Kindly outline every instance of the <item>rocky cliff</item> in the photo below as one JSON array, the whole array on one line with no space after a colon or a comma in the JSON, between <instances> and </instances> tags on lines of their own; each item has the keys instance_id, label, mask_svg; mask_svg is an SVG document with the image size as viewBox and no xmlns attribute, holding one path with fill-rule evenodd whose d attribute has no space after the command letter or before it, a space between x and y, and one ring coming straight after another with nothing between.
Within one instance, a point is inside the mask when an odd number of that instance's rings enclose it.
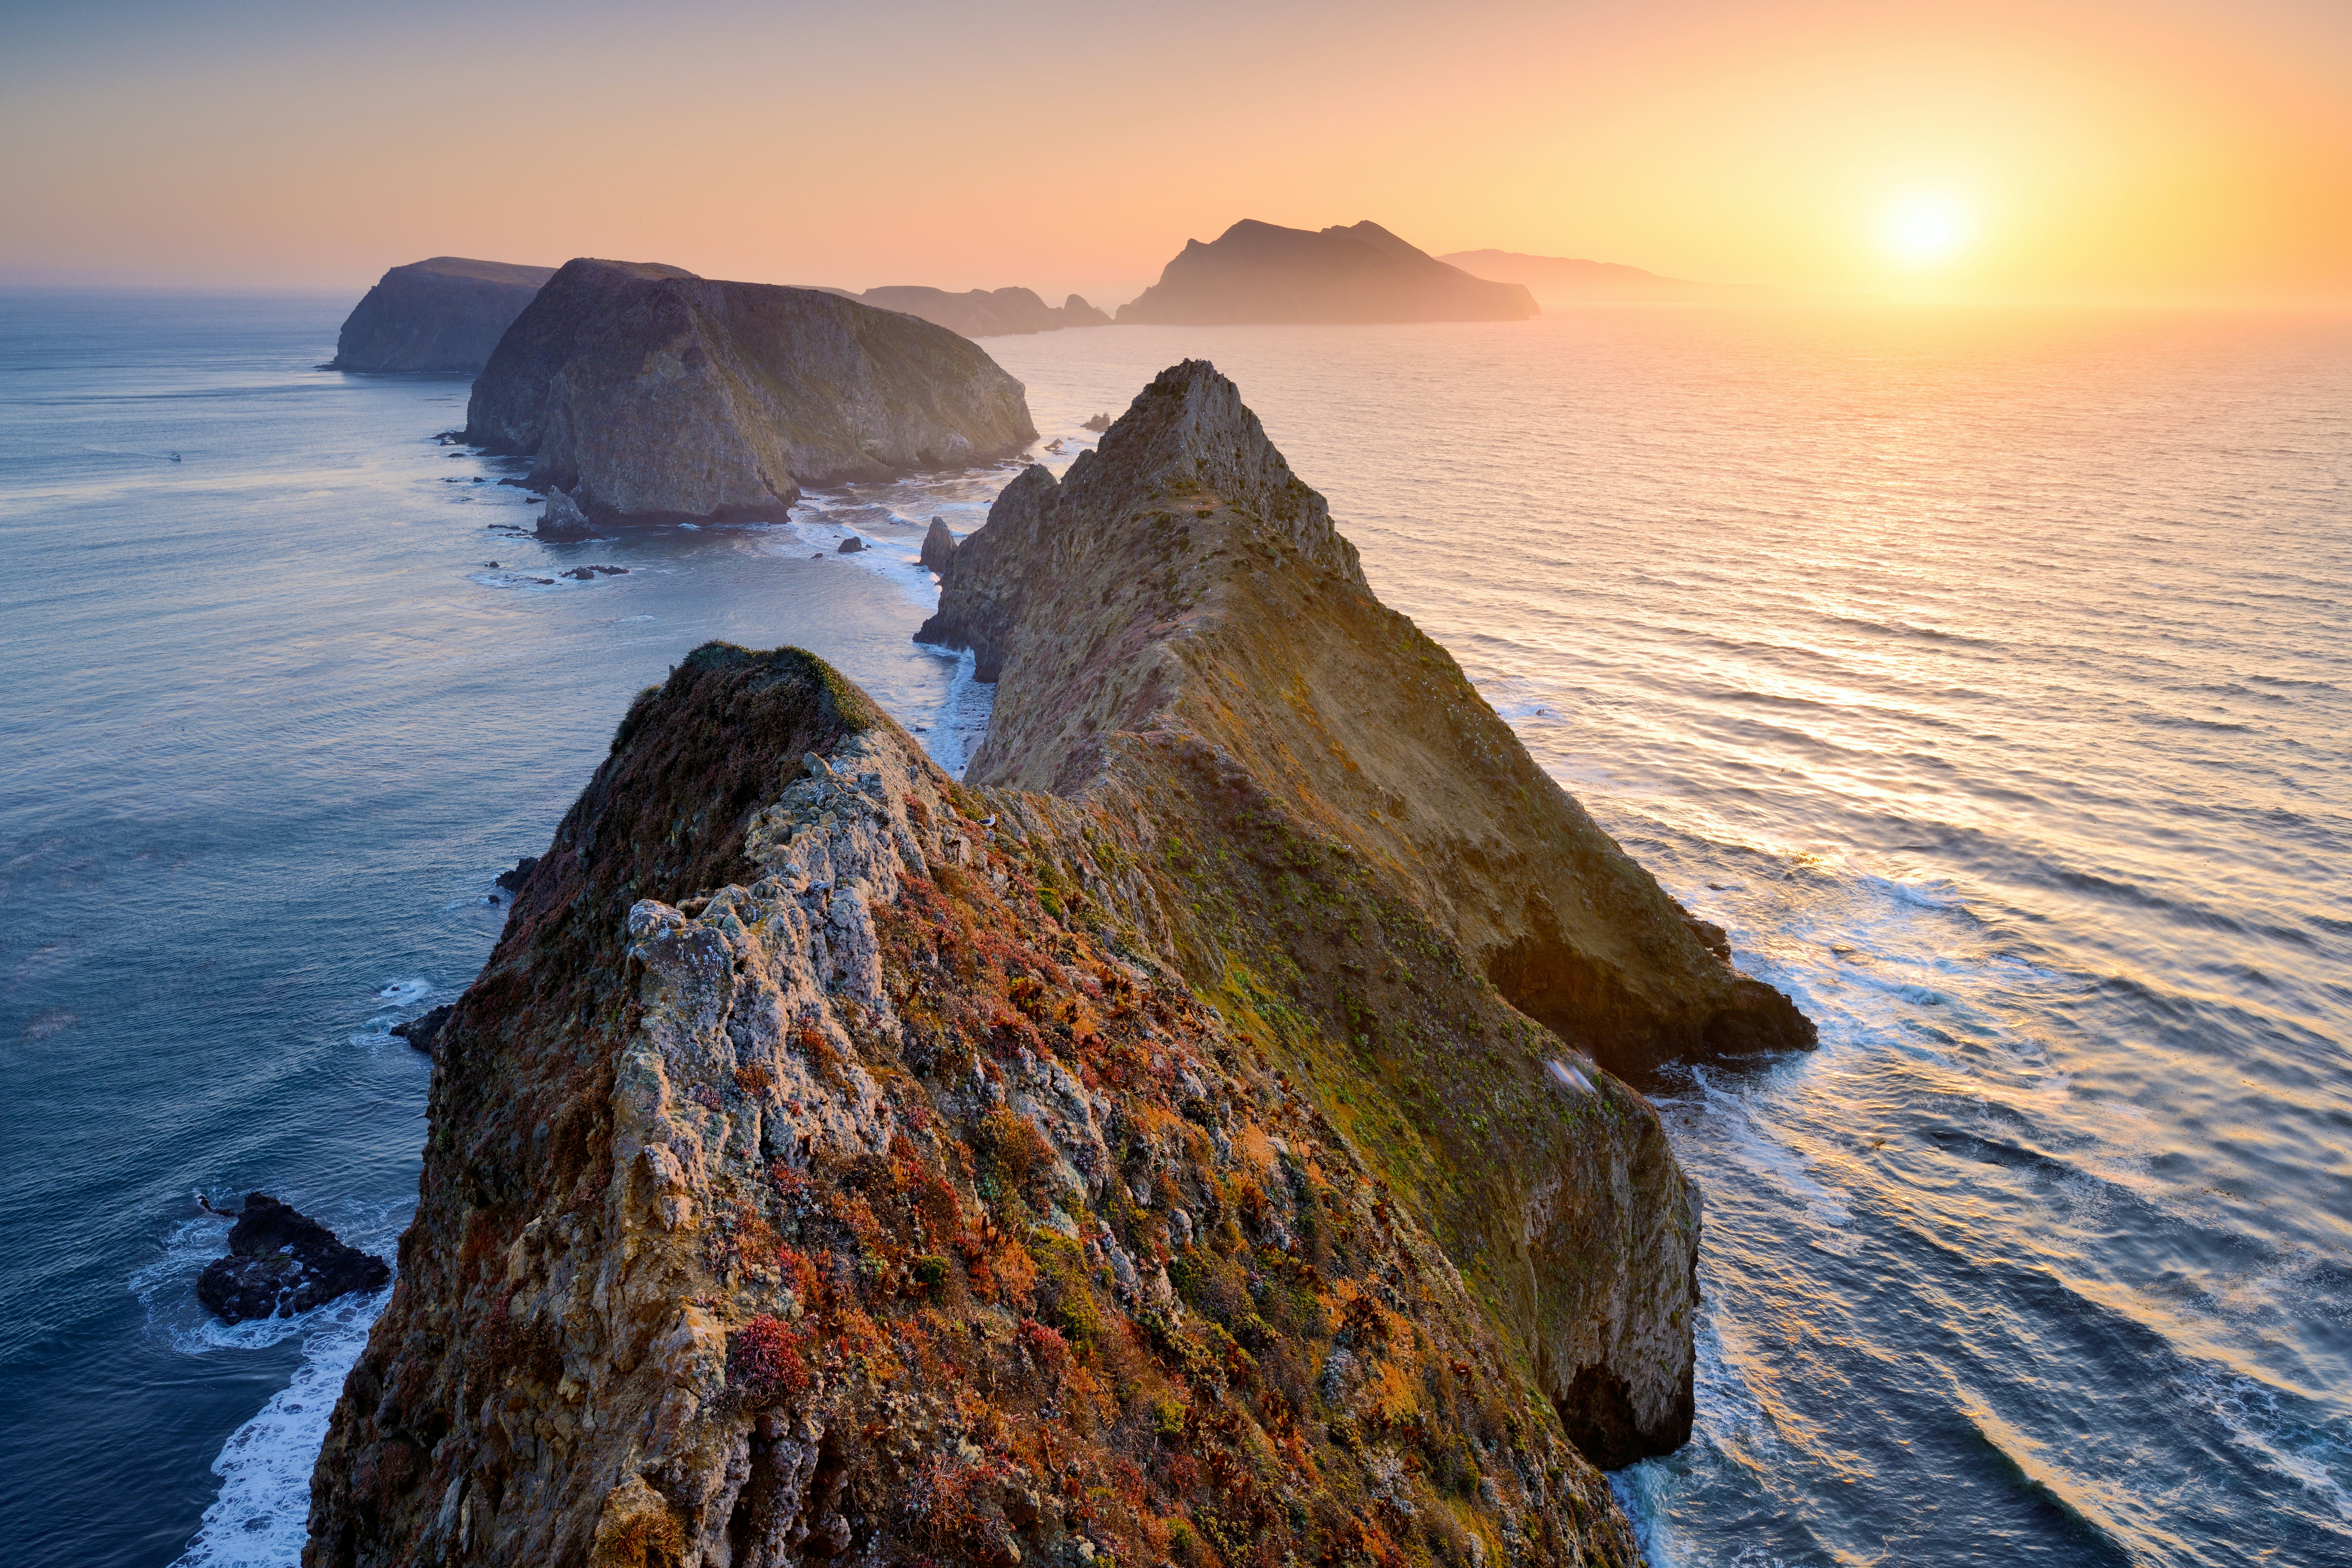
<instances>
[{"instance_id":1,"label":"rocky cliff","mask_svg":"<svg viewBox=\"0 0 2352 1568\"><path fill-rule=\"evenodd\" d=\"M1370 221L1311 232L1244 219L1210 244L1192 239L1165 268L1159 282L1117 312L1119 323L1214 324L1258 322L1346 322L1519 320L1540 314L1532 296L1517 284L1487 281L1445 264Z\"/></svg>"},{"instance_id":2,"label":"rocky cliff","mask_svg":"<svg viewBox=\"0 0 2352 1568\"><path fill-rule=\"evenodd\" d=\"M952 610L991 598L1006 719L977 765L998 784L959 784L842 678L806 653L705 647L640 698L518 897L499 948L439 1037L423 1186L392 1300L344 1388L315 1478L307 1563L912 1564L1631 1563L1633 1538L1595 1467L1675 1447L1689 1432L1698 1208L1648 1103L1509 1004L1398 855L1349 834L1301 786L1302 671L1265 672L1323 636L1247 615L1338 616L1339 644L1375 627L1391 703L1444 706L1452 666L1364 592L1352 552L1220 376L1191 363L1163 375L1061 488L1031 469L946 566ZM1486 821L1549 811L1478 731L1418 764ZM1613 870L1587 901L1640 922L1643 884ZM1067 616L1061 649L1038 634L1050 614Z\"/></svg>"},{"instance_id":3,"label":"rocky cliff","mask_svg":"<svg viewBox=\"0 0 2352 1568\"><path fill-rule=\"evenodd\" d=\"M341 330L336 356L328 368L359 372L478 372L484 366L503 332L554 274L554 268L442 257L391 268L357 305Z\"/></svg>"},{"instance_id":4,"label":"rocky cliff","mask_svg":"<svg viewBox=\"0 0 2352 1568\"><path fill-rule=\"evenodd\" d=\"M1061 307L1050 307L1031 289L1015 288L953 293L928 287L893 286L868 289L857 298L868 305L914 315L971 338L1035 333L1066 328L1112 324L1110 316L1073 293Z\"/></svg>"},{"instance_id":5,"label":"rocky cliff","mask_svg":"<svg viewBox=\"0 0 2352 1568\"><path fill-rule=\"evenodd\" d=\"M781 519L801 488L992 459L1015 453L1035 437L1020 384L954 331L821 290L709 280L662 265L577 259L562 268L509 329L475 384L468 407L467 439L494 451L534 456L531 481L562 492L592 521Z\"/></svg>"},{"instance_id":6,"label":"rocky cliff","mask_svg":"<svg viewBox=\"0 0 2352 1568\"><path fill-rule=\"evenodd\" d=\"M1173 729L1206 742L1313 828L1381 869L1515 1005L1621 1075L1640 1078L1667 1062L1811 1047L1814 1030L1785 995L1733 970L1720 952L1721 932L1694 921L1540 770L1444 651L1373 596L1321 498L1297 479L1230 383L1200 361L1165 372L1059 484L1041 467L1025 470L945 566L940 610L919 638L974 650L980 678L1001 680L987 739L966 773L970 783L1082 793L1113 765L1106 736Z\"/></svg>"}]
</instances>

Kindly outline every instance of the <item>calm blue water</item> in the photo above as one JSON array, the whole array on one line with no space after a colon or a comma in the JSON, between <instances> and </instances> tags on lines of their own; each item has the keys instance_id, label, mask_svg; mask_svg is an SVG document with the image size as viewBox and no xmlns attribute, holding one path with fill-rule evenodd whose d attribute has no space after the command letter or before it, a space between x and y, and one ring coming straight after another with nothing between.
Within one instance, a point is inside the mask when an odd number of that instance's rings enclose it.
<instances>
[{"instance_id":1,"label":"calm blue water","mask_svg":"<svg viewBox=\"0 0 2352 1568\"><path fill-rule=\"evenodd\" d=\"M1375 587L1450 647L1555 774L1824 1027L1821 1051L1752 1076L1691 1080L1664 1108L1707 1205L1699 1433L1690 1448L1618 1478L1654 1563L2352 1562L2352 325L2278 318L1659 310L1584 311L1527 323L1356 329L1118 329L989 341L1067 458L1083 421L1185 353L1214 358L1361 548ZM489 878L546 840L631 694L705 637L805 644L833 657L954 762L984 703L906 637L925 611L911 519L977 522L992 479L824 499L798 527L548 548L499 533L528 515L498 468L430 442L462 417L464 385L316 373L347 301L16 298L0 301L0 525L12 574L0 711L1 1038L15 1090L0 1283L0 1561L102 1564L292 1561L319 1426L367 1308L286 1329L209 1328L186 1290L220 1236L187 1197L266 1186L387 1247L413 1196L425 1064L383 1030L460 989L496 933ZM528 581L587 560L629 566L629 576ZM858 563L831 554L847 527L885 546Z\"/></svg>"}]
</instances>

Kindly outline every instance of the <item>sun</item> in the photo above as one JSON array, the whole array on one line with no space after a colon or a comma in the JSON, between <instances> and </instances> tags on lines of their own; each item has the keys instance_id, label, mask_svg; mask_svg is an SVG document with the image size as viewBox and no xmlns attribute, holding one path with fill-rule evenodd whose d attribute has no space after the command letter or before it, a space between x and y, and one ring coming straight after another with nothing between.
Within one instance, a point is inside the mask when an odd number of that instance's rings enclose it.
<instances>
[{"instance_id":1,"label":"sun","mask_svg":"<svg viewBox=\"0 0 2352 1568\"><path fill-rule=\"evenodd\" d=\"M1905 198L1887 210L1881 222L1880 237L1887 251L1899 261L1916 267L1932 266L1950 259L1965 247L1973 227L1969 211L1958 199L1944 194L1918 194Z\"/></svg>"}]
</instances>

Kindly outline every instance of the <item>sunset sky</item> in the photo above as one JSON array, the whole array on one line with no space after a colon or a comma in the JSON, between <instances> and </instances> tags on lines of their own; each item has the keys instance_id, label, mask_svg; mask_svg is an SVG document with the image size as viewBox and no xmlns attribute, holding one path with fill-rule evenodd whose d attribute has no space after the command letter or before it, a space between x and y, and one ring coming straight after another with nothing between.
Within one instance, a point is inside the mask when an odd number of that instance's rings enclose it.
<instances>
[{"instance_id":1,"label":"sunset sky","mask_svg":"<svg viewBox=\"0 0 2352 1568\"><path fill-rule=\"evenodd\" d=\"M1029 287L1115 304L1133 296L1188 237L1210 238L1243 216L1307 227L1372 218L1434 253L1484 247L1626 262L1675 276L1958 300L2287 302L2352 300L2352 5L2343 0L1970 0L1966 4L1676 0L1648 4L969 4L358 6L236 0L203 5L95 1L68 7L9 5L0 24L0 282L360 287L393 264L440 253L552 264L579 253L669 261L711 276L790 282Z\"/></svg>"}]
</instances>

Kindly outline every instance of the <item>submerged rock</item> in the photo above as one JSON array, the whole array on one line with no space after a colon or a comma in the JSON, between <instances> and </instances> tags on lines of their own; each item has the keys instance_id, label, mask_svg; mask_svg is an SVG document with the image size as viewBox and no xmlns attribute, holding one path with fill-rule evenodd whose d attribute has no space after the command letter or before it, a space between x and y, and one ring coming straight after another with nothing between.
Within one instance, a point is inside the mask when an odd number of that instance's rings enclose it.
<instances>
[{"instance_id":1,"label":"submerged rock","mask_svg":"<svg viewBox=\"0 0 2352 1568\"><path fill-rule=\"evenodd\" d=\"M1698 1206L1647 1100L1520 1010L1487 978L1477 942L1516 900L1540 912L1570 899L1597 985L1738 987L1639 872L1531 769L1442 653L1370 596L1349 548L1221 376L1191 363L1164 374L1061 485L1032 468L950 560L941 619L1000 672L999 716L967 784L814 655L706 645L635 701L440 1039L420 1194L397 1291L345 1384L314 1475L307 1564L583 1563L783 1568L816 1558L969 1563L1189 1560L1633 1562L1633 1533L1595 1465L1671 1449L1690 1431ZM1496 884L1440 899L1450 877Z\"/></svg>"},{"instance_id":2,"label":"submerged rock","mask_svg":"<svg viewBox=\"0 0 2352 1568\"><path fill-rule=\"evenodd\" d=\"M920 563L925 569L937 573L943 572L957 545L957 541L941 518L935 516L930 521L920 552Z\"/></svg>"},{"instance_id":3,"label":"submerged rock","mask_svg":"<svg viewBox=\"0 0 2352 1568\"><path fill-rule=\"evenodd\" d=\"M248 1193L242 1213L228 1235L229 1255L208 1265L199 1278L195 1293L207 1309L229 1323L275 1316L289 1318L351 1293L381 1289L392 1277L386 1261L343 1244L327 1226L265 1194Z\"/></svg>"},{"instance_id":4,"label":"submerged rock","mask_svg":"<svg viewBox=\"0 0 2352 1568\"><path fill-rule=\"evenodd\" d=\"M1541 314L1533 296L1521 284L1489 281L1447 265L1370 221L1311 232L1244 219L1210 244L1192 239L1165 268L1160 280L1117 313L1121 323L1345 322L1521 320Z\"/></svg>"},{"instance_id":5,"label":"submerged rock","mask_svg":"<svg viewBox=\"0 0 2352 1568\"><path fill-rule=\"evenodd\" d=\"M503 333L553 274L554 268L444 257L391 268L362 300L342 326L331 369L363 372L479 372ZM446 432L437 438L446 442L458 433Z\"/></svg>"},{"instance_id":6,"label":"submerged rock","mask_svg":"<svg viewBox=\"0 0 2352 1568\"><path fill-rule=\"evenodd\" d=\"M990 460L1015 453L1034 437L1020 384L971 343L943 328L820 290L709 280L662 265L576 259L561 269L509 329L472 388L467 438L492 452L533 456L532 484L555 487L590 521L782 521L803 484L829 484Z\"/></svg>"},{"instance_id":7,"label":"submerged rock","mask_svg":"<svg viewBox=\"0 0 2352 1568\"><path fill-rule=\"evenodd\" d=\"M394 1037L404 1039L414 1048L427 1055L434 1054L436 1038L447 1021L453 1010L453 1005L443 1004L415 1019L394 1026L390 1031Z\"/></svg>"}]
</instances>

